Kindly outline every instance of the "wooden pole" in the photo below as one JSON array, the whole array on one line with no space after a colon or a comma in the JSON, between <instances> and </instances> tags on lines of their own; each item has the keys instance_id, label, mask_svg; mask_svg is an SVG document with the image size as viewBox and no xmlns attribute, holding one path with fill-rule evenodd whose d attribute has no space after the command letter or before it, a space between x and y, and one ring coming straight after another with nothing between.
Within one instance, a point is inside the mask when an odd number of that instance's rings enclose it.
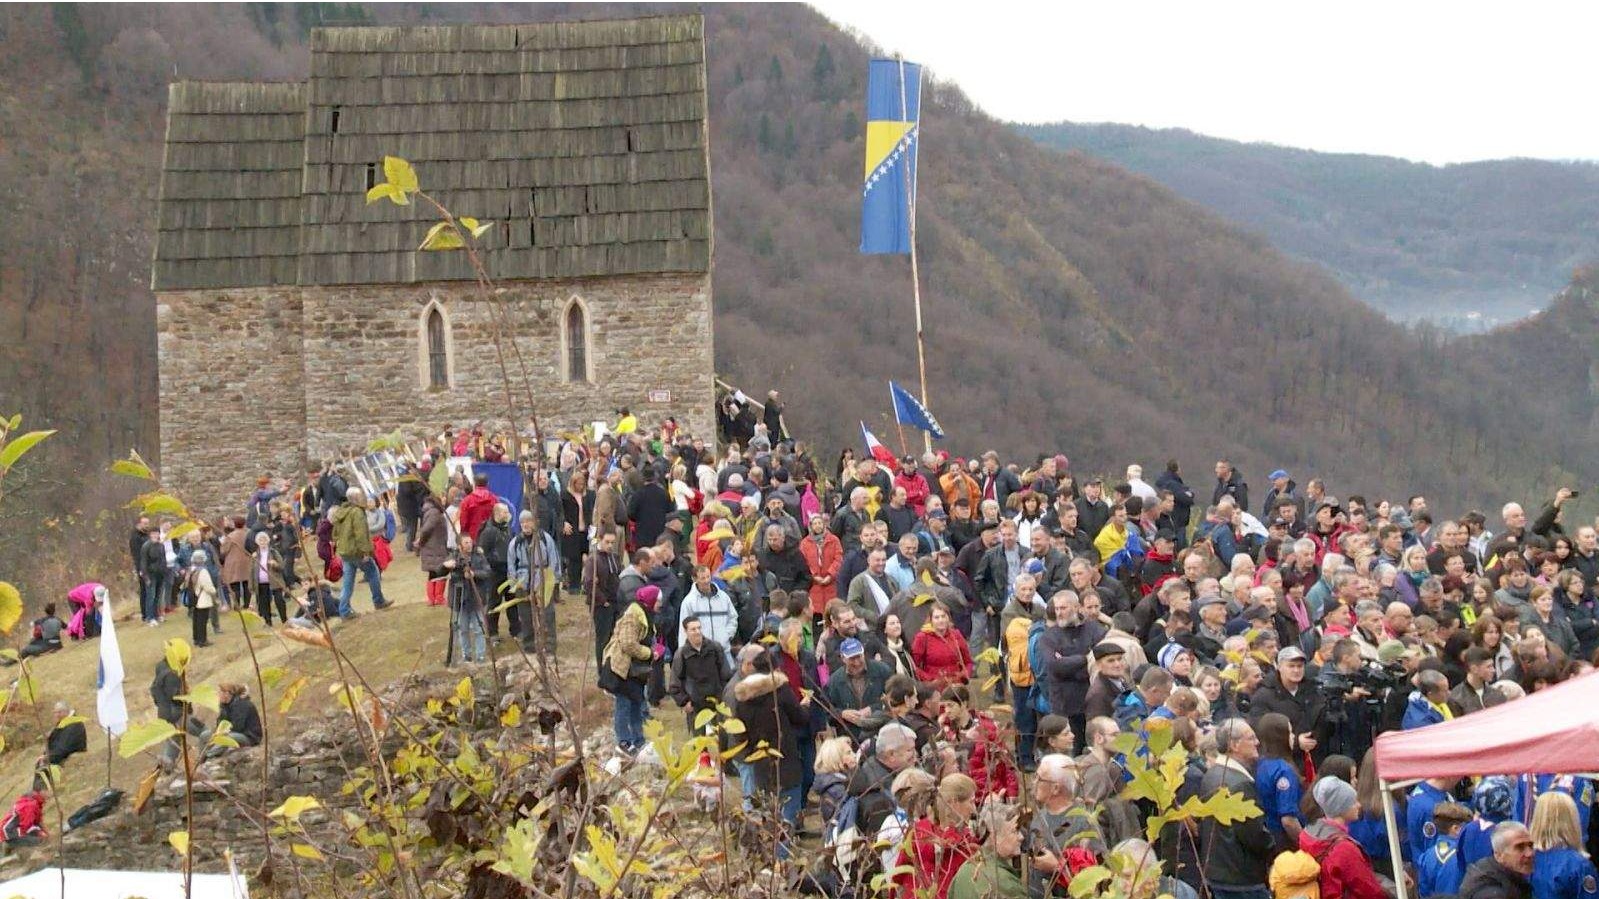
<instances>
[{"instance_id":1,"label":"wooden pole","mask_svg":"<svg viewBox=\"0 0 1599 899\"><path fill-rule=\"evenodd\" d=\"M917 68L919 105L917 122L911 131L910 158L903 170L906 184L909 222L910 246L910 265L912 282L921 400L924 407L931 409L928 395L925 356L923 319L920 301L919 278L916 244L916 183L912 178L911 172L916 166L920 141L920 102L921 68ZM908 102L905 81L905 64L902 57L896 56L899 65L902 121L908 121ZM932 452L932 434L924 431L924 447L926 452Z\"/></svg>"}]
</instances>

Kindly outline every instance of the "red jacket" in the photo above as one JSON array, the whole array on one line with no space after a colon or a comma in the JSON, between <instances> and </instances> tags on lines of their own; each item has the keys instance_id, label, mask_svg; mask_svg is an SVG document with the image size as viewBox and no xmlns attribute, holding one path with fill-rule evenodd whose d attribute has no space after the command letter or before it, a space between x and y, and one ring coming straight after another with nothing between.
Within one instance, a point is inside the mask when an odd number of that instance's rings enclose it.
<instances>
[{"instance_id":1,"label":"red jacket","mask_svg":"<svg viewBox=\"0 0 1599 899\"><path fill-rule=\"evenodd\" d=\"M973 711L971 724L977 728L977 735L971 749L966 770L976 785L979 804L990 794L998 793L1013 801L1019 794L1019 784L1016 770L1010 761L1007 748L1000 739L999 729L992 717L983 712ZM946 737L949 742L958 744L966 739L965 735L946 724Z\"/></svg>"},{"instance_id":2,"label":"red jacket","mask_svg":"<svg viewBox=\"0 0 1599 899\"><path fill-rule=\"evenodd\" d=\"M1300 849L1316 858L1320 865L1319 883L1321 899L1385 899L1386 895L1374 872L1372 864L1358 843L1348 835L1347 826L1343 822L1331 819L1322 819L1300 833L1299 840Z\"/></svg>"},{"instance_id":3,"label":"red jacket","mask_svg":"<svg viewBox=\"0 0 1599 899\"><path fill-rule=\"evenodd\" d=\"M462 500L459 509L459 520L458 525L460 533L470 537L476 542L481 526L492 517L493 507L499 501L497 496L486 487L475 487L473 491Z\"/></svg>"},{"instance_id":4,"label":"red jacket","mask_svg":"<svg viewBox=\"0 0 1599 899\"><path fill-rule=\"evenodd\" d=\"M954 877L962 865L980 850L980 845L974 835L968 830L934 824L929 818L920 818L915 823L910 835L909 845L900 851L896 867L910 865L914 870L910 873L895 877L901 899L946 899Z\"/></svg>"},{"instance_id":5,"label":"red jacket","mask_svg":"<svg viewBox=\"0 0 1599 899\"><path fill-rule=\"evenodd\" d=\"M972 674L973 658L964 636L952 626L942 637L928 625L916 634L911 647L911 657L919 680L932 685L941 690L953 683L966 683Z\"/></svg>"},{"instance_id":6,"label":"red jacket","mask_svg":"<svg viewBox=\"0 0 1599 899\"><path fill-rule=\"evenodd\" d=\"M923 475L918 471L908 475L901 473L896 475L893 482L894 486L905 490L907 497L907 503L913 510L919 519L924 515L926 502L930 494L930 487Z\"/></svg>"},{"instance_id":7,"label":"red jacket","mask_svg":"<svg viewBox=\"0 0 1599 899\"><path fill-rule=\"evenodd\" d=\"M812 578L812 584L809 590L813 613L823 614L827 603L838 596L836 579L840 571L843 555L841 543L835 535L825 530L820 547L813 535L808 533L800 540L800 551L808 565ZM826 577L826 584L820 581Z\"/></svg>"}]
</instances>

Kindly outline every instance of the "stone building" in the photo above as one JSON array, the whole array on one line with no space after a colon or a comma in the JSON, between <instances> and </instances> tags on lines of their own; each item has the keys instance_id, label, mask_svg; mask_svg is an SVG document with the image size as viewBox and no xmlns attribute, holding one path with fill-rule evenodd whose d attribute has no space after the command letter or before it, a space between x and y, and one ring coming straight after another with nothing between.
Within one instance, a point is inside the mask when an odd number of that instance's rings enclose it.
<instances>
[{"instance_id":1,"label":"stone building","mask_svg":"<svg viewBox=\"0 0 1599 899\"><path fill-rule=\"evenodd\" d=\"M712 434L711 218L703 24L698 15L641 19L509 26L326 28L312 33L310 78L304 83L178 83L171 86L152 284L158 304L162 478L205 510L237 506L260 473L300 480L305 463L339 455L395 429L413 435L507 416L489 316L503 308L532 381L537 413L546 435L614 416L625 405L650 424L672 414L694 434ZM506 303L484 300L465 253L416 250L436 214L423 202L366 204L366 190L382 179L387 154L411 161L424 190L454 212L494 223L482 238L483 258Z\"/></svg>"}]
</instances>

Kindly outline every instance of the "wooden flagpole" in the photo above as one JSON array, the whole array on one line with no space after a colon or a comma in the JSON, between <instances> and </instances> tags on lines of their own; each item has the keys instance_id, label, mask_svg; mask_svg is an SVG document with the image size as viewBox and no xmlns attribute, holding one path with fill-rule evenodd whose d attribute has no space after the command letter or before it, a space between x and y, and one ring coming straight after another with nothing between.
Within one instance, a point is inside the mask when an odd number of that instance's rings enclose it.
<instances>
[{"instance_id":1,"label":"wooden flagpole","mask_svg":"<svg viewBox=\"0 0 1599 899\"><path fill-rule=\"evenodd\" d=\"M920 301L919 278L916 245L916 185L910 173L916 166L920 141L920 94L922 69L918 66L918 118L912 130L913 136L910 148L910 157L904 168L909 218L910 258L921 396L921 402L925 408L931 409L928 393L925 359L923 316ZM902 56L895 55L899 66L902 121L908 121L908 103L905 79L905 63ZM931 432L923 431L925 452L932 453Z\"/></svg>"}]
</instances>

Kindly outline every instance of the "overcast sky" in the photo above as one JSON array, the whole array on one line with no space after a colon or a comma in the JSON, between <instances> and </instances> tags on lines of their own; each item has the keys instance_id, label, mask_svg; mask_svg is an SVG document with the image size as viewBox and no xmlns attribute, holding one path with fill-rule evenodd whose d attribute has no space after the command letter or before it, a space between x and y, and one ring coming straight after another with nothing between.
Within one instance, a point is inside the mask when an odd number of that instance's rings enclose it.
<instances>
[{"instance_id":1,"label":"overcast sky","mask_svg":"<svg viewBox=\"0 0 1599 899\"><path fill-rule=\"evenodd\" d=\"M1098 2L941 4L852 0L820 0L812 5L837 22L853 27L887 50L925 64L940 78L956 82L982 108L999 118L1016 121L1119 122L1157 127L1180 127L1215 136L1324 150L1372 153L1440 163L1519 156L1558 159L1599 159L1599 116L1593 115L1599 79L1592 42L1599 27L1599 3L1516 2L1504 3L1346 0L1340 3L1102 1Z\"/></svg>"}]
</instances>

